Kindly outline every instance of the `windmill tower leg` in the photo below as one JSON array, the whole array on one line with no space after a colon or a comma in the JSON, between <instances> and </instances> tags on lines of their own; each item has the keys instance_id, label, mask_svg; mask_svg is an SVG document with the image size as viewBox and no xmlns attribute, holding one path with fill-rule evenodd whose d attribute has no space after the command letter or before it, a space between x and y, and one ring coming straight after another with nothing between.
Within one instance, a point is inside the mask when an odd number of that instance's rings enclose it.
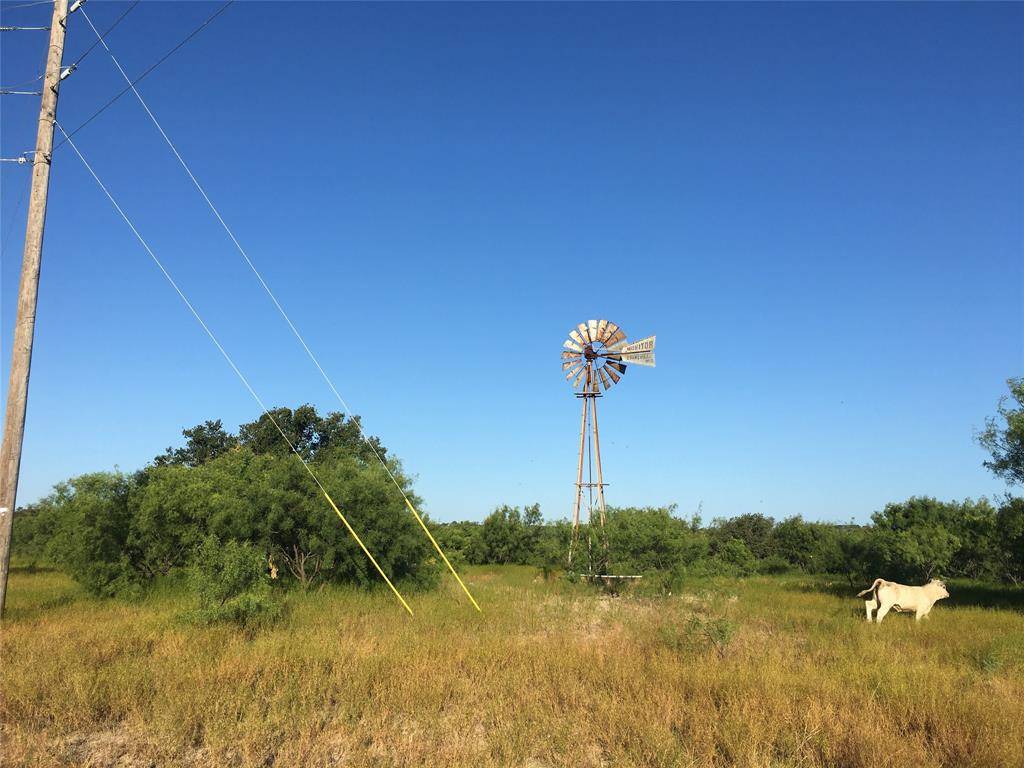
<instances>
[{"instance_id":1,"label":"windmill tower leg","mask_svg":"<svg viewBox=\"0 0 1024 768\"><path fill-rule=\"evenodd\" d=\"M582 410L578 458L578 468L572 522L572 528L568 558L568 566L572 568L574 551L578 542L579 532L579 516L583 492L583 472L585 441L588 427L588 403L584 397Z\"/></svg>"},{"instance_id":2,"label":"windmill tower leg","mask_svg":"<svg viewBox=\"0 0 1024 768\"><path fill-rule=\"evenodd\" d=\"M597 503L599 515L600 531L605 557L607 557L608 543L605 533L606 510L605 505L604 487L600 448L596 401L596 397L591 397L591 410L592 414L591 425L594 443L594 456L596 464L597 478Z\"/></svg>"}]
</instances>

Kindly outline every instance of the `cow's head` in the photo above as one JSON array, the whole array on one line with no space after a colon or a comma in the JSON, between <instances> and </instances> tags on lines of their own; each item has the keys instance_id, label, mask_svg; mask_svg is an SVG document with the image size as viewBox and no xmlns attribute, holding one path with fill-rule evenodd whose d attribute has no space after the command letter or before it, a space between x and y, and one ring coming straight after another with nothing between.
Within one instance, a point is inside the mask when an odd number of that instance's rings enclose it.
<instances>
[{"instance_id":1,"label":"cow's head","mask_svg":"<svg viewBox=\"0 0 1024 768\"><path fill-rule=\"evenodd\" d=\"M937 592L938 596L936 600L950 597L945 584L942 580L937 579L932 579L928 584Z\"/></svg>"}]
</instances>

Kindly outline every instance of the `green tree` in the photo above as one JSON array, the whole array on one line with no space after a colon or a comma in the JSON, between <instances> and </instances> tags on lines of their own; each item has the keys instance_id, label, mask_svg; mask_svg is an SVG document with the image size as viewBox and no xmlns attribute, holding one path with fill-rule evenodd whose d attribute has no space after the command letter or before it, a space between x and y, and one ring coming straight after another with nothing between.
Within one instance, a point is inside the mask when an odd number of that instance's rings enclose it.
<instances>
[{"instance_id":1,"label":"green tree","mask_svg":"<svg viewBox=\"0 0 1024 768\"><path fill-rule=\"evenodd\" d=\"M486 553L481 534L481 524L473 521L461 521L437 525L433 532L439 544L453 563L458 564L482 564L487 562Z\"/></svg>"},{"instance_id":2,"label":"green tree","mask_svg":"<svg viewBox=\"0 0 1024 768\"><path fill-rule=\"evenodd\" d=\"M142 578L127 542L132 516L131 503L132 481L119 473L93 473L74 478L57 486L53 494L44 501L53 517L52 524L53 536L47 545L47 555L93 594L110 595L130 589Z\"/></svg>"},{"instance_id":3,"label":"green tree","mask_svg":"<svg viewBox=\"0 0 1024 768\"><path fill-rule=\"evenodd\" d=\"M875 525L870 537L870 557L887 573L899 578L927 579L947 572L953 563L953 559L961 545L961 541L950 529L955 527L955 518L958 513L956 505L946 504L930 497L912 497L905 502L889 504L871 517Z\"/></svg>"},{"instance_id":4,"label":"green tree","mask_svg":"<svg viewBox=\"0 0 1024 768\"><path fill-rule=\"evenodd\" d=\"M369 461L375 452L382 459L386 459L387 450L376 437L363 438L360 429L360 421L358 415L347 420L343 413L333 412L321 417L314 407L307 404L293 410L287 407L275 408L262 415L256 421L240 425L238 441L256 453L288 453L290 449L282 437L282 431L294 448L307 460L314 460L318 454L329 449L339 449Z\"/></svg>"},{"instance_id":5,"label":"green tree","mask_svg":"<svg viewBox=\"0 0 1024 768\"><path fill-rule=\"evenodd\" d=\"M813 573L833 572L839 567L841 556L835 531L832 525L805 522L799 515L787 519L776 526L772 533L770 548L773 553L783 558L789 563L806 572Z\"/></svg>"},{"instance_id":6,"label":"green tree","mask_svg":"<svg viewBox=\"0 0 1024 768\"><path fill-rule=\"evenodd\" d=\"M504 505L495 510L485 518L481 527L481 536L486 562L497 564L526 563L529 554L526 548L527 538L526 525L519 507Z\"/></svg>"},{"instance_id":7,"label":"green tree","mask_svg":"<svg viewBox=\"0 0 1024 768\"><path fill-rule=\"evenodd\" d=\"M189 618L205 623L216 621L232 621L245 626L267 622L280 614L280 607L271 597L266 562L262 553L248 542L230 541L222 542L210 535L197 548L190 574L189 582L197 599L198 608Z\"/></svg>"},{"instance_id":8,"label":"green tree","mask_svg":"<svg viewBox=\"0 0 1024 768\"><path fill-rule=\"evenodd\" d=\"M772 554L771 548L772 544L771 540L774 527L774 520L759 513L751 513L741 515L728 519L718 519L714 520L710 529L712 540L712 550L716 551L721 546L733 539L737 539L743 542L754 556L758 558L764 558Z\"/></svg>"},{"instance_id":9,"label":"green tree","mask_svg":"<svg viewBox=\"0 0 1024 768\"><path fill-rule=\"evenodd\" d=\"M708 554L708 543L706 537L693 531L687 521L675 516L675 506L656 508L608 508L606 531L611 558L611 569L617 573L641 574L648 571L684 568Z\"/></svg>"},{"instance_id":10,"label":"green tree","mask_svg":"<svg viewBox=\"0 0 1024 768\"><path fill-rule=\"evenodd\" d=\"M1024 584L1024 498L1007 498L998 509L996 523L996 536L1001 545L999 555L999 574L1002 579L1016 585Z\"/></svg>"},{"instance_id":11,"label":"green tree","mask_svg":"<svg viewBox=\"0 0 1024 768\"><path fill-rule=\"evenodd\" d=\"M870 533L868 529L855 525L835 526L835 536L838 559L834 568L835 572L846 576L851 586L867 579L873 579L879 572L879 566L873 562L871 546L869 540Z\"/></svg>"},{"instance_id":12,"label":"green tree","mask_svg":"<svg viewBox=\"0 0 1024 768\"><path fill-rule=\"evenodd\" d=\"M737 538L732 538L723 544L713 558L725 566L724 570L742 576L752 575L757 569L757 559L747 546L745 542Z\"/></svg>"},{"instance_id":13,"label":"green tree","mask_svg":"<svg viewBox=\"0 0 1024 768\"><path fill-rule=\"evenodd\" d=\"M991 459L984 462L984 466L1011 484L1024 484L1024 377L1007 379L1010 396L1002 396L997 407L998 417L987 418L984 429L977 434L976 438L980 445L991 454Z\"/></svg>"},{"instance_id":14,"label":"green tree","mask_svg":"<svg viewBox=\"0 0 1024 768\"><path fill-rule=\"evenodd\" d=\"M246 427L246 439L235 444L225 439L219 421L185 431L189 444L130 477L114 474L85 475L60 485L29 514L20 545L38 559L42 552L97 594L115 594L186 566L207 537L249 544L266 565L279 570L284 580L307 586L319 580L378 585L379 577L303 467L290 453L272 449L255 451L252 446L266 448L255 423ZM397 459L387 456L388 472L379 464L353 422L335 413L322 420L308 406L298 410L303 438L302 448L325 487L389 577L431 584L439 575L431 547L406 506L397 482L416 506L419 502Z\"/></svg>"},{"instance_id":15,"label":"green tree","mask_svg":"<svg viewBox=\"0 0 1024 768\"><path fill-rule=\"evenodd\" d=\"M35 503L18 508L13 522L11 551L27 564L32 569L43 563L49 562L50 558L47 553L47 545L54 537L57 518L53 508L55 498L51 495Z\"/></svg>"},{"instance_id":16,"label":"green tree","mask_svg":"<svg viewBox=\"0 0 1024 768\"><path fill-rule=\"evenodd\" d=\"M218 420L210 420L182 432L186 440L185 446L177 449L170 447L162 454L154 459L156 466L174 465L183 465L189 467L198 466L219 456L235 447L238 439L223 429L222 421Z\"/></svg>"},{"instance_id":17,"label":"green tree","mask_svg":"<svg viewBox=\"0 0 1024 768\"><path fill-rule=\"evenodd\" d=\"M337 582L353 582L372 587L380 582L380 577L295 459L281 457L275 461L268 478L269 489L262 495L266 501L263 538L269 550L280 556L299 583L309 584L318 577ZM438 575L433 549L407 508L400 492L376 460L370 463L338 449L320 455L316 467L317 474L335 502L383 569L394 579L407 579L422 584L431 584ZM415 506L422 502L414 493L396 461L391 460L391 471Z\"/></svg>"}]
</instances>

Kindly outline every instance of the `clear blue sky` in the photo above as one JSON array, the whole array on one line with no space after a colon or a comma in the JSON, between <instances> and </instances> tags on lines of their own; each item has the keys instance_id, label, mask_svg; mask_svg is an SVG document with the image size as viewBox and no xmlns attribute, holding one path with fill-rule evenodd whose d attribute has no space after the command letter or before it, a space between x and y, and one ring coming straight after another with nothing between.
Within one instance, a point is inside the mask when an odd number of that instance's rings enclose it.
<instances>
[{"instance_id":1,"label":"clear blue sky","mask_svg":"<svg viewBox=\"0 0 1024 768\"><path fill-rule=\"evenodd\" d=\"M633 370L600 404L609 504L677 504L688 515L702 502L704 519L750 512L831 520L864 520L888 501L926 493L949 499L1002 493L971 437L1005 391L1004 378L1024 373L1022 234L1024 197L1024 8L1018 4L429 4L238 3L142 83L141 90L366 426L403 459L435 519L482 518L495 504L540 502L548 518L570 514L579 406L559 373L560 344L577 321L607 316L635 337L658 334L658 368ZM251 400L66 146L54 162L20 499L28 503L70 474L140 466L200 420L220 417L231 429L259 414ZM75 138L268 403L335 408L328 391L130 93ZM109 37L131 75L141 72L217 7L214 3L143 2ZM5 389L24 221L25 168L3 164L2 336ZM61 90L59 120L74 127L123 85L109 58L97 48ZM3 34L2 79L5 86L35 75L45 47L42 32ZM13 156L34 142L36 99L3 97L2 155ZM82 18L72 17L67 48L73 58L95 39ZM102 30L127 6L94 0L86 7ZM46 23L47 6L7 11L4 24Z\"/></svg>"}]
</instances>

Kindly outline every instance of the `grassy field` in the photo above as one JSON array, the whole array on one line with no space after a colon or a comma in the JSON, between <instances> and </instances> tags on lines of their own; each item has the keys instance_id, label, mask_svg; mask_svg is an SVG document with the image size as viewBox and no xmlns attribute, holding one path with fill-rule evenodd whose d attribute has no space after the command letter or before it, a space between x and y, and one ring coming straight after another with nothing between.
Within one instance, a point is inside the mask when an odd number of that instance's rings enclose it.
<instances>
[{"instance_id":1,"label":"grassy field","mask_svg":"<svg viewBox=\"0 0 1024 768\"><path fill-rule=\"evenodd\" d=\"M0 668L3 765L150 766L719 766L1024 766L1024 594L951 584L952 596L919 626L907 615L891 615L882 625L868 625L849 585L793 576L696 583L682 593L662 598L610 597L560 581L544 582L532 568L470 569L467 579L486 611L481 617L467 608L453 585L411 597L416 616L410 620L389 596L334 589L289 597L285 618L271 629L248 633L226 626L203 629L179 621L188 599L172 588L137 603L91 600L60 573L12 573Z\"/></svg>"}]
</instances>

